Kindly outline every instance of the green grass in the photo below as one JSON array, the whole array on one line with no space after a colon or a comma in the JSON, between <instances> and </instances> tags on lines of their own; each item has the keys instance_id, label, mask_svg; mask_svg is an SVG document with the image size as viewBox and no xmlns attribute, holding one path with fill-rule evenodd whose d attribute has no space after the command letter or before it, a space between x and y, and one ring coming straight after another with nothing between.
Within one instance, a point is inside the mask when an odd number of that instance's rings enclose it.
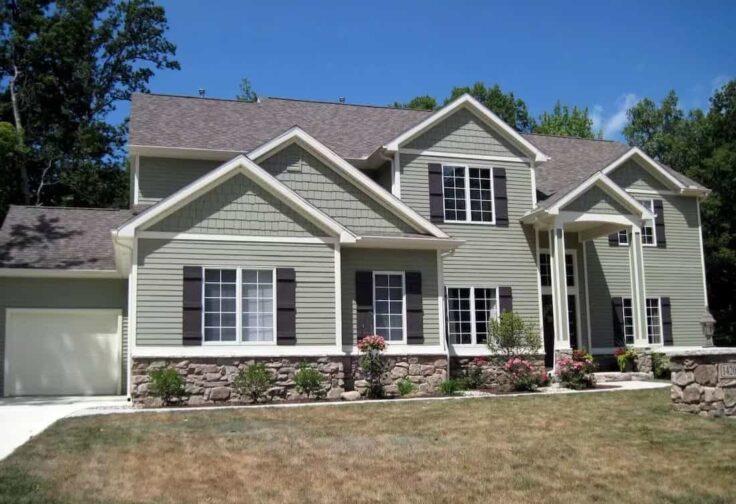
<instances>
[{"instance_id":1,"label":"green grass","mask_svg":"<svg viewBox=\"0 0 736 504\"><path fill-rule=\"evenodd\" d=\"M0 463L0 503L253 503L381 502L404 503L497 502L562 503L575 502L736 503L736 420L710 419L671 412L666 390L510 398L377 404L352 404L337 408L257 409L135 414L68 419L58 423Z\"/></svg>"}]
</instances>

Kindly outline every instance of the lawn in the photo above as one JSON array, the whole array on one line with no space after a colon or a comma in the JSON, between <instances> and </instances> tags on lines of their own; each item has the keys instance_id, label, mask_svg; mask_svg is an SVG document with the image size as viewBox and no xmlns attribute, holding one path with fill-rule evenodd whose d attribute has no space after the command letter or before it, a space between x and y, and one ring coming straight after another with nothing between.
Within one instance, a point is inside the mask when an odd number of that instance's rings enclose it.
<instances>
[{"instance_id":1,"label":"lawn","mask_svg":"<svg viewBox=\"0 0 736 504\"><path fill-rule=\"evenodd\" d=\"M709 419L670 412L668 389L632 392L378 404L352 404L340 407L228 410L87 417L63 420L0 463L0 503L344 503L367 502L414 503L497 502L563 503L576 502L630 502L717 503L736 502L736 419Z\"/></svg>"}]
</instances>

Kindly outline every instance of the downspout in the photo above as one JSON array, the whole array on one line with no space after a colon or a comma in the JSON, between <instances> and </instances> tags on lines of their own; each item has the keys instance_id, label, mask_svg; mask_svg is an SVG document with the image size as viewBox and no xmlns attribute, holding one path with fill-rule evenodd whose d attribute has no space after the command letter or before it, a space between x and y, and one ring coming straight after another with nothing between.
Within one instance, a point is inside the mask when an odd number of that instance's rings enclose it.
<instances>
[{"instance_id":1,"label":"downspout","mask_svg":"<svg viewBox=\"0 0 736 504\"><path fill-rule=\"evenodd\" d=\"M391 194L400 199L400 194L397 194L397 191L395 187L395 170L399 169L396 162L394 156L387 156L382 149L379 153L379 158L390 163L390 170L391 186L390 190Z\"/></svg>"}]
</instances>

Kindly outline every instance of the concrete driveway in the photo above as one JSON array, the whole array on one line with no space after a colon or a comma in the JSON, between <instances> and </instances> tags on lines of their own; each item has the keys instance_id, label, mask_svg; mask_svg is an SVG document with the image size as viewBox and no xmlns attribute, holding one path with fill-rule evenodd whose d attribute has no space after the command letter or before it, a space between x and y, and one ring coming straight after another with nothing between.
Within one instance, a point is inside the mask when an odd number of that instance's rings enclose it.
<instances>
[{"instance_id":1,"label":"concrete driveway","mask_svg":"<svg viewBox=\"0 0 736 504\"><path fill-rule=\"evenodd\" d=\"M32 437L40 433L58 420L75 412L91 408L102 408L118 406L123 406L127 404L125 396L95 396L93 397L32 397L0 398L0 461L6 457Z\"/></svg>"}]
</instances>

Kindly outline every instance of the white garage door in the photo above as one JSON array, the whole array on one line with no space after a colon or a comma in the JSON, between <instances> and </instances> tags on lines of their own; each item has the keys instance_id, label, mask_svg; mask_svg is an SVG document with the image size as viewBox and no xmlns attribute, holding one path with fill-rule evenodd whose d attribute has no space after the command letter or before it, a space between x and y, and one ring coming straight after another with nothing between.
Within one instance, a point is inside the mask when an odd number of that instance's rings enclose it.
<instances>
[{"instance_id":1,"label":"white garage door","mask_svg":"<svg viewBox=\"0 0 736 504\"><path fill-rule=\"evenodd\" d=\"M29 309L7 309L5 355L4 389L7 396L31 395L112 395L120 393L121 365L121 314L119 310L86 310L64 309L51 310Z\"/></svg>"}]
</instances>

